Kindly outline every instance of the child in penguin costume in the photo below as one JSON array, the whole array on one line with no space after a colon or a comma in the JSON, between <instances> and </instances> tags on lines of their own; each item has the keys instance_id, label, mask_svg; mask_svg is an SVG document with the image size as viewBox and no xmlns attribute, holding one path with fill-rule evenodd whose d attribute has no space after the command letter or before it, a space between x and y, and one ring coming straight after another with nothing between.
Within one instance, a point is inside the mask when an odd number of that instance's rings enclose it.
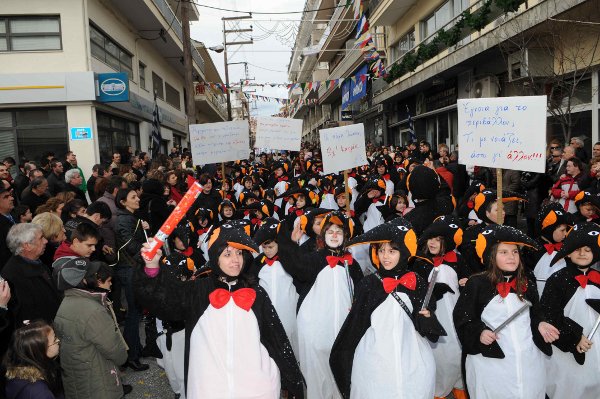
<instances>
[{"instance_id":1,"label":"child in penguin costume","mask_svg":"<svg viewBox=\"0 0 600 399\"><path fill-rule=\"evenodd\" d=\"M394 189L394 183L391 178L388 169L388 165L385 159L381 157L376 160L374 166L375 172L373 176L375 178L379 178L384 180L386 186L385 190L385 194L389 196L393 194L395 190Z\"/></svg>"},{"instance_id":2,"label":"child in penguin costume","mask_svg":"<svg viewBox=\"0 0 600 399\"><path fill-rule=\"evenodd\" d=\"M296 312L298 300L298 294L293 279L284 269L279 259L278 252L278 245L277 240L280 227L280 221L271 217L264 220L262 225L255 234L253 238L256 244L261 248L262 252L254 260L252 267L249 272L257 278L260 286L266 291L282 323L294 350L294 353L298 353L298 343L296 319Z\"/></svg>"},{"instance_id":3,"label":"child in penguin costume","mask_svg":"<svg viewBox=\"0 0 600 399\"><path fill-rule=\"evenodd\" d=\"M246 268L252 260L250 254L259 250L244 230L226 224L213 230L209 242L209 264L213 272L206 278L183 282L177 279L170 273L162 272L159 267L159 254L146 263L145 269L138 269L135 274L136 293L139 301L164 319L185 321L185 365L186 399L230 398L243 399L279 399L282 387L293 397L303 398L303 380L289 340L267 293L246 274Z\"/></svg>"},{"instance_id":4,"label":"child in penguin costume","mask_svg":"<svg viewBox=\"0 0 600 399\"><path fill-rule=\"evenodd\" d=\"M307 210L304 214L298 217L298 223L303 234L301 236L297 241L303 253L309 253L317 250L317 242L321 229L321 224L326 214L330 212L330 210L319 208L312 208ZM290 226L292 229L294 226Z\"/></svg>"},{"instance_id":5,"label":"child in penguin costume","mask_svg":"<svg viewBox=\"0 0 600 399\"><path fill-rule=\"evenodd\" d=\"M320 237L324 246L315 252L306 253L295 243L303 233L298 224L294 229L290 238L288 228L282 225L278 241L280 262L288 273L302 285L298 303L297 319L300 367L307 383L307 398L316 399L332 399L341 398L329 366L329 357L332 345L352 305L354 297L354 288L363 277L360 266L345 248L346 241L353 235L353 223L344 213L333 211L325 216L321 224Z\"/></svg>"},{"instance_id":6,"label":"child in penguin costume","mask_svg":"<svg viewBox=\"0 0 600 399\"><path fill-rule=\"evenodd\" d=\"M574 220L575 223L586 222L600 223L599 215L600 213L600 194L593 194L587 191L580 191L574 198L576 209L577 207L577 212L573 214Z\"/></svg>"},{"instance_id":7,"label":"child in penguin costume","mask_svg":"<svg viewBox=\"0 0 600 399\"><path fill-rule=\"evenodd\" d=\"M541 233L540 237L536 239L539 250L525 250L525 265L533 270L536 280L539 295L542 296L547 279L554 273L566 266L565 260L560 260L555 263L551 263L560 249L569 229L571 228L571 216L559 203L551 202L544 206L538 213L536 220L537 228Z\"/></svg>"},{"instance_id":8,"label":"child in penguin costume","mask_svg":"<svg viewBox=\"0 0 600 399\"><path fill-rule=\"evenodd\" d=\"M234 219L237 219L241 215L237 215L236 208L235 204L231 201L225 198L219 205L217 209L219 222L218 221L218 225L224 224Z\"/></svg>"},{"instance_id":9,"label":"child in penguin costume","mask_svg":"<svg viewBox=\"0 0 600 399\"><path fill-rule=\"evenodd\" d=\"M334 343L330 358L330 365L338 387L344 398L361 399L430 399L434 396L435 376L435 362L431 348L426 339L435 340L446 333L433 314L422 308L428 287L426 281L408 269L408 259L416 254L417 246L417 237L409 222L401 217L379 226L350 241L349 245L362 244L371 244L372 261L377 268L377 272L366 276L357 287L355 302ZM435 299L429 303L435 309Z\"/></svg>"},{"instance_id":10,"label":"child in penguin costume","mask_svg":"<svg viewBox=\"0 0 600 399\"><path fill-rule=\"evenodd\" d=\"M440 188L440 178L434 170L422 165L417 165L407 177L407 188L411 196L414 203L415 208L404 217L411 223L416 234L420 236L423 232L434 220L438 216L443 215L437 211L436 197Z\"/></svg>"},{"instance_id":11,"label":"child in penguin costume","mask_svg":"<svg viewBox=\"0 0 600 399\"><path fill-rule=\"evenodd\" d=\"M245 207L244 210L250 210L249 219L252 226L251 233L252 237L260 227L265 219L271 217L278 218L274 212L274 204L270 201L265 199L255 202Z\"/></svg>"},{"instance_id":12,"label":"child in penguin costume","mask_svg":"<svg viewBox=\"0 0 600 399\"><path fill-rule=\"evenodd\" d=\"M477 255L487 267L487 271L470 277L461 293L453 313L454 324L466 358L465 367L466 383L470 397L481 399L545 399L546 376L542 352L549 354L551 350L549 343L558 336L558 330L543 320L536 287L533 276L529 276L521 261L519 246L536 246L535 241L517 229L508 226L490 225L478 235L476 243Z\"/></svg>"},{"instance_id":13,"label":"child in penguin costume","mask_svg":"<svg viewBox=\"0 0 600 399\"><path fill-rule=\"evenodd\" d=\"M465 192L462 200L457 207L456 212L464 228L477 224L481 223L481 221L477 215L474 210L474 202L476 195L485 190L485 186L482 182L474 181Z\"/></svg>"},{"instance_id":14,"label":"child in penguin costume","mask_svg":"<svg viewBox=\"0 0 600 399\"><path fill-rule=\"evenodd\" d=\"M459 296L459 289L466 284L468 277L472 274L455 249L462 241L463 232L454 216L439 216L423 233L419 239L419 245L424 250L417 256L413 265L413 270L431 284L432 274L436 271L435 291L437 300L436 313L438 319L448 334L431 344L436 364L435 398L442 398L448 396L451 391L456 399L466 399L461 369L461 346L454 325L452 314Z\"/></svg>"},{"instance_id":15,"label":"child in penguin costume","mask_svg":"<svg viewBox=\"0 0 600 399\"><path fill-rule=\"evenodd\" d=\"M363 222L363 229L365 232L385 222L381 214L376 207L385 204L386 196L385 192L386 188L386 185L384 180L378 177L368 179L363 188L363 191L355 203L355 211L359 220Z\"/></svg>"},{"instance_id":16,"label":"child in penguin costume","mask_svg":"<svg viewBox=\"0 0 600 399\"><path fill-rule=\"evenodd\" d=\"M574 226L565 239L562 247L552 261L554 263L564 258L566 262L566 266L549 277L541 301L541 306L547 320L556 326L560 332L559 338L552 343L560 350L554 350L550 359L546 362L548 378L546 391L550 399L565 398L598 398L600 394L600 337L597 332L590 341L589 334L600 317L600 272L589 267L600 260L600 228L597 224L585 222Z\"/></svg>"}]
</instances>

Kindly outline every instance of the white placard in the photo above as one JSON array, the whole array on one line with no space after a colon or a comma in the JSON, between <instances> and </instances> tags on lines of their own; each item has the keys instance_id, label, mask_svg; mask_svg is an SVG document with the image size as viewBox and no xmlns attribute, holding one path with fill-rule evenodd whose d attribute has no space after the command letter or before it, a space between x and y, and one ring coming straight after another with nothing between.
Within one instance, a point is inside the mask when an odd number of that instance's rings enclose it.
<instances>
[{"instance_id":1,"label":"white placard","mask_svg":"<svg viewBox=\"0 0 600 399\"><path fill-rule=\"evenodd\" d=\"M364 124L356 124L320 130L320 141L324 172L325 174L336 173L348 169L368 164L366 153L364 131Z\"/></svg>"},{"instance_id":2,"label":"white placard","mask_svg":"<svg viewBox=\"0 0 600 399\"><path fill-rule=\"evenodd\" d=\"M509 97L470 99L462 99L457 101L458 124L459 164L545 173L546 129L546 112L547 100L546 96L524 96L522 97Z\"/></svg>"},{"instance_id":3,"label":"white placard","mask_svg":"<svg viewBox=\"0 0 600 399\"><path fill-rule=\"evenodd\" d=\"M247 159L250 153L249 144L249 125L247 120L237 121L189 125L191 148L192 156L194 164L203 164L233 161L241 159Z\"/></svg>"},{"instance_id":4,"label":"white placard","mask_svg":"<svg viewBox=\"0 0 600 399\"><path fill-rule=\"evenodd\" d=\"M302 119L283 118L271 117L257 117L256 134L256 138L255 147L260 148L265 148L281 150L300 151L301 147L302 127L303 123Z\"/></svg>"}]
</instances>

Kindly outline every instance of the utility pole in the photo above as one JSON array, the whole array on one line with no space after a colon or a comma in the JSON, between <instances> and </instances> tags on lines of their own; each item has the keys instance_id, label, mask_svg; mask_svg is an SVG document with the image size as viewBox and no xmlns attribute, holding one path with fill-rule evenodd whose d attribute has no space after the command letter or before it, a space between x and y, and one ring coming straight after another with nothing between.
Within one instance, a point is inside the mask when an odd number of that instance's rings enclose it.
<instances>
[{"instance_id":1,"label":"utility pole","mask_svg":"<svg viewBox=\"0 0 600 399\"><path fill-rule=\"evenodd\" d=\"M189 20L189 14L191 5L189 0L180 0L182 7L182 31L184 71L185 90L186 98L186 114L188 118L188 124L196 124L195 103L195 93L193 75L193 62L191 50L190 25Z\"/></svg>"},{"instance_id":2,"label":"utility pole","mask_svg":"<svg viewBox=\"0 0 600 399\"><path fill-rule=\"evenodd\" d=\"M224 62L226 85L227 110L228 116L228 120L231 121L232 119L231 99L230 96L229 81L227 49L227 45L236 45L253 44L253 40L248 41L232 42L227 42L227 34L232 33L252 32L252 26L248 29L226 30L226 22L247 19L251 19L253 15L249 14L251 15L236 17L222 17L223 27L223 35L224 57Z\"/></svg>"}]
</instances>

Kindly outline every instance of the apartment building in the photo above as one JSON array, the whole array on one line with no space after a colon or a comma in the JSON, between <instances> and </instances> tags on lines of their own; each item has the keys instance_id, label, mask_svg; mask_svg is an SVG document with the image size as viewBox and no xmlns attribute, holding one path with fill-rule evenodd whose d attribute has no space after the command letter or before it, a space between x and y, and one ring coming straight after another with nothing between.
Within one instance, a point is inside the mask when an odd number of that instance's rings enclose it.
<instances>
[{"instance_id":1,"label":"apartment building","mask_svg":"<svg viewBox=\"0 0 600 399\"><path fill-rule=\"evenodd\" d=\"M185 95L181 14L179 2L172 0L77 0L31 1L3 0L0 14L0 158L7 156L37 160L48 150L62 158L67 150L74 151L83 170L91 170L92 164L108 161L113 152L125 152L128 146L135 150L148 151L152 126L155 92L159 109L164 153L175 145L188 146L188 123L185 111ZM223 121L227 117L221 102L199 92L196 96L196 120L201 121ZM214 79L215 69L206 53L192 47L194 74L196 82L206 82L208 73ZM190 20L198 20L198 11L193 7Z\"/></svg>"}]
</instances>

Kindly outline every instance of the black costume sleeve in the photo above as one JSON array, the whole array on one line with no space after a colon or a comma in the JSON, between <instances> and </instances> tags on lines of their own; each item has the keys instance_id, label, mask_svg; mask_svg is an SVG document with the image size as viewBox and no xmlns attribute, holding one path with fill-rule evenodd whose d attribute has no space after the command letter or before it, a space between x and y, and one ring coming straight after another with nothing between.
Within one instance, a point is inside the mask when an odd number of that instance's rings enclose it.
<instances>
[{"instance_id":1,"label":"black costume sleeve","mask_svg":"<svg viewBox=\"0 0 600 399\"><path fill-rule=\"evenodd\" d=\"M533 340L535 344L542 352L548 356L552 356L552 349L551 344L546 343L543 338L538 329L539 325L542 321L545 321L543 313L540 306L539 295L535 278L532 272L528 272L528 287L524 297L532 303L532 306L529 311L530 315L531 328Z\"/></svg>"},{"instance_id":2,"label":"black costume sleeve","mask_svg":"<svg viewBox=\"0 0 600 399\"><path fill-rule=\"evenodd\" d=\"M316 258L316 253L304 253L297 244L292 241L290 233L285 226L282 226L277 241L279 246L278 253L281 263L285 270L296 280L303 283L313 281L320 270L323 266Z\"/></svg>"},{"instance_id":3,"label":"black costume sleeve","mask_svg":"<svg viewBox=\"0 0 600 399\"><path fill-rule=\"evenodd\" d=\"M345 321L340 330L332 348L329 360L330 366L339 390L344 399L350 398L351 380L354 354L358 344L371 324L371 315L374 309L378 306L385 300L386 296L378 279L372 275L363 279L357 287L355 295L356 299Z\"/></svg>"},{"instance_id":4,"label":"black costume sleeve","mask_svg":"<svg viewBox=\"0 0 600 399\"><path fill-rule=\"evenodd\" d=\"M417 286L415 291L413 292L406 290L402 287L398 287L398 290L402 291L408 295L411 300L413 309L412 314L413 324L416 330L421 336L425 337L432 342L437 342L440 336L446 336L447 334L445 330L438 320L434 313L437 306L437 300L435 297L435 289L427 308L430 312L430 316L426 317L419 313L423 305L428 287L427 279L421 278L421 276L417 275ZM436 286L444 286L450 288L445 284L438 283Z\"/></svg>"},{"instance_id":5,"label":"black costume sleeve","mask_svg":"<svg viewBox=\"0 0 600 399\"><path fill-rule=\"evenodd\" d=\"M203 291L201 285L205 283L207 279L201 279L183 282L179 280L171 273L161 269L156 277L151 277L146 274L143 268L139 267L134 272L134 287L136 298L142 305L159 318L164 320L179 321L184 320L190 306L194 306L193 294Z\"/></svg>"},{"instance_id":6,"label":"black costume sleeve","mask_svg":"<svg viewBox=\"0 0 600 399\"><path fill-rule=\"evenodd\" d=\"M458 336L464 353L473 355L480 354L487 357L498 358L503 358L505 356L497 342L494 341L491 345L485 345L480 342L480 334L486 329L492 330L481 321L481 314L485 305L494 294L486 292L486 286L491 285L484 276L476 276L469 279L464 289L461 293L453 312L453 318Z\"/></svg>"},{"instance_id":7,"label":"black costume sleeve","mask_svg":"<svg viewBox=\"0 0 600 399\"><path fill-rule=\"evenodd\" d=\"M577 351L576 347L580 340L583 333L583 327L570 318L564 315L564 308L574 293L578 286L578 284L574 278L570 278L568 269L563 269L548 278L544 290L540 303L541 309L544 317L547 321L558 329L560 333L559 338L552 343L563 352L570 352L574 354L576 358L580 355Z\"/></svg>"},{"instance_id":8,"label":"black costume sleeve","mask_svg":"<svg viewBox=\"0 0 600 399\"><path fill-rule=\"evenodd\" d=\"M357 217L361 215L367 211L369 207L372 203L372 201L368 196L368 191L364 193L360 195L359 195L354 204L355 213Z\"/></svg>"},{"instance_id":9,"label":"black costume sleeve","mask_svg":"<svg viewBox=\"0 0 600 399\"><path fill-rule=\"evenodd\" d=\"M287 397L300 399L304 398L304 380L294 354L289 340L281 322L266 292L262 287L256 285L257 300L253 306L253 310L259 317L259 325L261 342L277 365L280 372L282 389L287 390L291 396ZM257 310L256 306L261 306Z\"/></svg>"}]
</instances>

